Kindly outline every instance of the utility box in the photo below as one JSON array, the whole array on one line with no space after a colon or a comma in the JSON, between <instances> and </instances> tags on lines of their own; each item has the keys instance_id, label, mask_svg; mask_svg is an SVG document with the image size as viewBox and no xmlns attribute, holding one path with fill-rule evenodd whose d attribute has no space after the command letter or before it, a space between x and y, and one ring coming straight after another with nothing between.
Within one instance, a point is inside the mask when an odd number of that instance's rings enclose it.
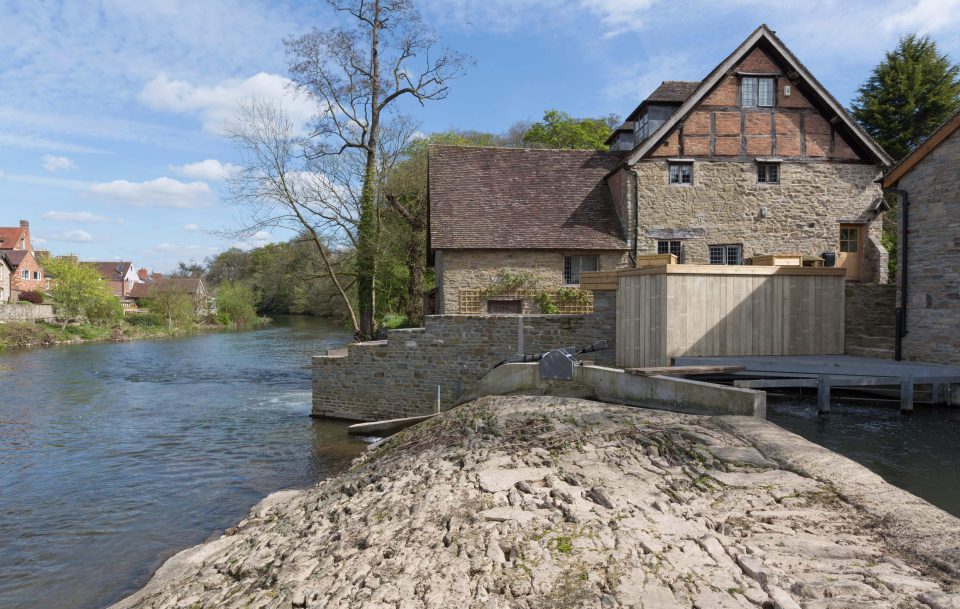
<instances>
[{"instance_id":1,"label":"utility box","mask_svg":"<svg viewBox=\"0 0 960 609\"><path fill-rule=\"evenodd\" d=\"M572 380L574 375L574 368L580 363L568 349L556 349L548 352L539 360L538 365L539 375L541 379L554 380Z\"/></svg>"}]
</instances>

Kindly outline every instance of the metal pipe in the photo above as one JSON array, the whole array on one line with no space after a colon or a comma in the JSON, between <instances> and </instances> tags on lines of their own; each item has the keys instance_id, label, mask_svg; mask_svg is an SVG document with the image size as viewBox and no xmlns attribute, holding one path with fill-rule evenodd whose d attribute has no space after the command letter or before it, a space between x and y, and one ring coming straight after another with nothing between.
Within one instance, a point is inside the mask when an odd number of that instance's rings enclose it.
<instances>
[{"instance_id":1,"label":"metal pipe","mask_svg":"<svg viewBox=\"0 0 960 609\"><path fill-rule=\"evenodd\" d=\"M900 199L900 213L899 230L901 238L898 247L901 253L898 269L900 288L900 296L896 312L895 349L895 361L902 361L902 339L907 333L908 284L907 280L908 274L908 239L909 217L909 195L907 191L899 188L884 188L883 191L896 194Z\"/></svg>"}]
</instances>

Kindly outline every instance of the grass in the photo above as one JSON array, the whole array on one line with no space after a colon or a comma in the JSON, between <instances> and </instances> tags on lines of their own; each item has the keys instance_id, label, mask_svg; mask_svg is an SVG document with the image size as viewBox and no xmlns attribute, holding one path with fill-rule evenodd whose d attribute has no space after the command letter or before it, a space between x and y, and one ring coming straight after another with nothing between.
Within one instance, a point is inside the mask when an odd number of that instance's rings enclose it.
<instances>
[{"instance_id":1,"label":"grass","mask_svg":"<svg viewBox=\"0 0 960 609\"><path fill-rule=\"evenodd\" d=\"M87 323L62 325L42 322L29 323L19 322L0 324L0 349L19 349L75 342L134 340L160 338L184 335L197 330L211 329L215 326L192 326L184 328L170 328L163 324L146 323L142 320L130 321L125 319L106 324Z\"/></svg>"},{"instance_id":2,"label":"grass","mask_svg":"<svg viewBox=\"0 0 960 609\"><path fill-rule=\"evenodd\" d=\"M403 328L408 326L408 319L405 315L399 314L386 314L382 322L382 327L385 329L396 329Z\"/></svg>"}]
</instances>

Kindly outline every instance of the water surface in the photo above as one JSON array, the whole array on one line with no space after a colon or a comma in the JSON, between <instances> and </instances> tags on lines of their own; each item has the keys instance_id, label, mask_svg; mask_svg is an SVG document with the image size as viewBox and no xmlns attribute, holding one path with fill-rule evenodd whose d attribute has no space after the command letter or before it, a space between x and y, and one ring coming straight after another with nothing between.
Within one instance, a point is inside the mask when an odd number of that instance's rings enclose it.
<instances>
[{"instance_id":1,"label":"water surface","mask_svg":"<svg viewBox=\"0 0 960 609\"><path fill-rule=\"evenodd\" d=\"M273 326L257 331L216 333L168 340L62 346L0 355L0 608L91 609L105 606L140 588L163 559L184 548L192 546L245 517L252 505L271 492L285 488L307 486L340 469L362 449L364 443L347 438L343 424L310 420L310 355L350 340L349 332L310 318L279 318Z\"/></svg>"},{"instance_id":2,"label":"water surface","mask_svg":"<svg viewBox=\"0 0 960 609\"><path fill-rule=\"evenodd\" d=\"M816 398L779 398L769 395L767 413L769 420L807 439L845 456L865 466L891 483L919 496L953 515L960 517L960 445L960 408L954 407L917 405L912 415L900 415L898 401L881 401L866 399L834 400L829 415L817 415Z\"/></svg>"}]
</instances>

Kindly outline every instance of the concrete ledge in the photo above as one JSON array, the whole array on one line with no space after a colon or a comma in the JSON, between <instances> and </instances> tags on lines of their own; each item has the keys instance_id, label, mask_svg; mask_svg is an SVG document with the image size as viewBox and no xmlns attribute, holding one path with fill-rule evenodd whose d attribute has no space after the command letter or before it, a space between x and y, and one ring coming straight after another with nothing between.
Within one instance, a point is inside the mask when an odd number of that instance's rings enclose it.
<instances>
[{"instance_id":1,"label":"concrete ledge","mask_svg":"<svg viewBox=\"0 0 960 609\"><path fill-rule=\"evenodd\" d=\"M693 414L746 416L766 418L766 392L730 387L693 380L660 376L642 377L626 374L622 369L591 365L577 366L573 381L544 381L539 379L537 363L512 363L497 367L480 380L458 403L464 403L485 395L504 395L516 393L557 394L587 394L601 401Z\"/></svg>"}]
</instances>

